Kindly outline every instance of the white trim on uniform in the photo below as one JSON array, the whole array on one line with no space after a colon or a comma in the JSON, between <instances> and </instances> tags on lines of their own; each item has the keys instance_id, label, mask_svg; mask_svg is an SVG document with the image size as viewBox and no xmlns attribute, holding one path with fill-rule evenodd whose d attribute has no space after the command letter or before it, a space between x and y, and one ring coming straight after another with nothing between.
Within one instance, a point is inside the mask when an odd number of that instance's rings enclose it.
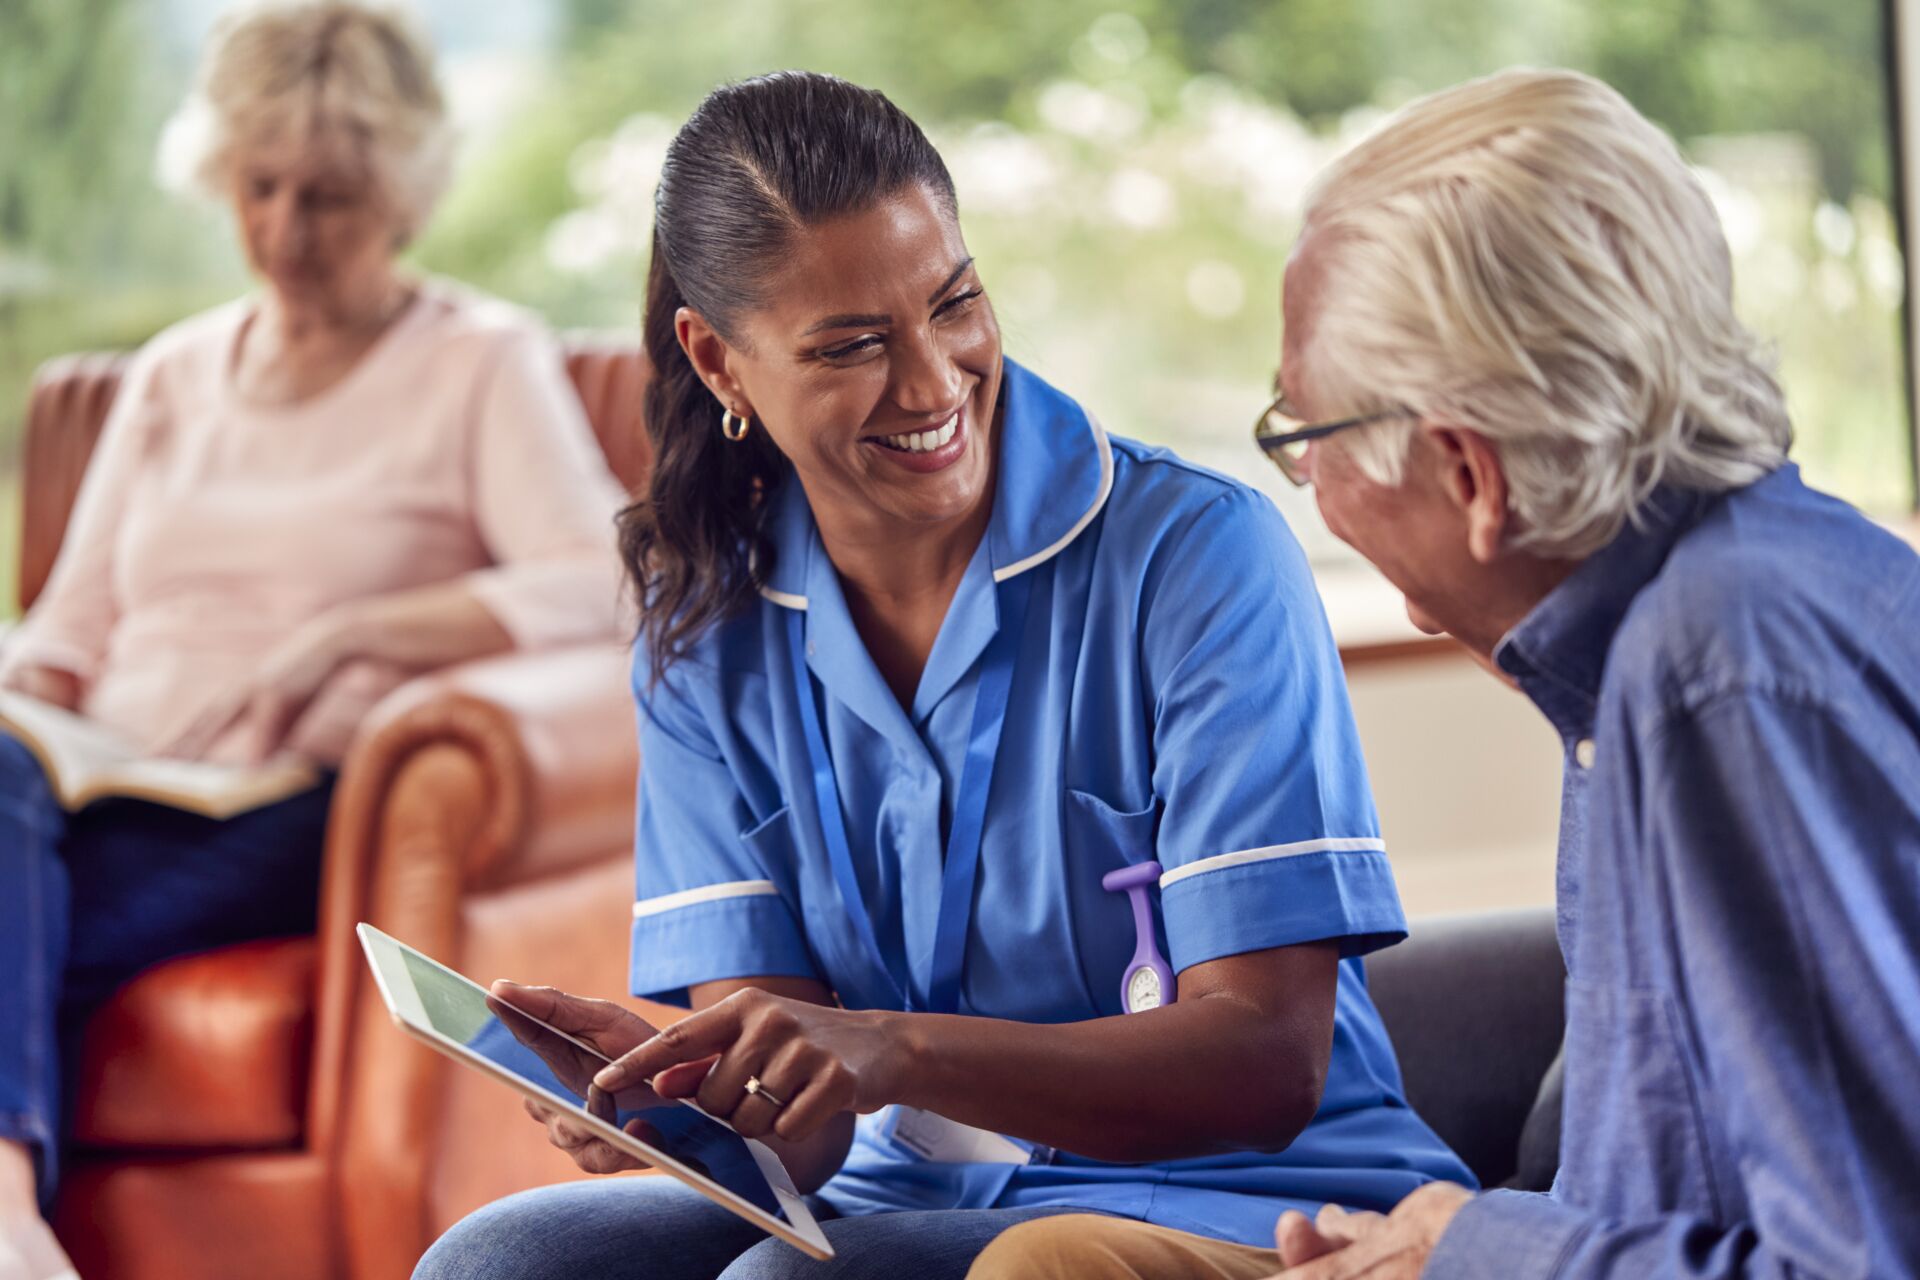
<instances>
[{"instance_id":1,"label":"white trim on uniform","mask_svg":"<svg viewBox=\"0 0 1920 1280\"><path fill-rule=\"evenodd\" d=\"M771 880L750 880L715 884L672 893L636 902L633 907L633 918L639 919L703 903L739 897L764 896L778 896L778 888Z\"/></svg>"},{"instance_id":2,"label":"white trim on uniform","mask_svg":"<svg viewBox=\"0 0 1920 1280\"><path fill-rule=\"evenodd\" d=\"M995 570L992 576L995 582L1000 583L1041 564L1057 555L1075 540L1100 512L1109 498L1114 481L1114 463L1110 441L1104 427L1088 413L1086 419L1094 438L1101 465L1101 477L1093 501L1065 535L1043 550L1014 563ZM762 597L779 606L803 611L808 609L808 597L778 591L763 585L758 591Z\"/></svg>"},{"instance_id":3,"label":"white trim on uniform","mask_svg":"<svg viewBox=\"0 0 1920 1280\"><path fill-rule=\"evenodd\" d=\"M1377 838L1345 837L1324 837L1286 844L1226 853L1204 858L1166 872L1158 881L1162 891L1193 876L1232 867L1320 852L1386 852L1385 840Z\"/></svg>"},{"instance_id":4,"label":"white trim on uniform","mask_svg":"<svg viewBox=\"0 0 1920 1280\"><path fill-rule=\"evenodd\" d=\"M1087 421L1093 433L1101 464L1101 478L1092 503L1064 536L1040 552L994 571L993 578L996 583L1003 582L1050 559L1072 543L1102 509L1110 495L1114 479L1114 464L1110 442L1104 427L1088 413Z\"/></svg>"}]
</instances>

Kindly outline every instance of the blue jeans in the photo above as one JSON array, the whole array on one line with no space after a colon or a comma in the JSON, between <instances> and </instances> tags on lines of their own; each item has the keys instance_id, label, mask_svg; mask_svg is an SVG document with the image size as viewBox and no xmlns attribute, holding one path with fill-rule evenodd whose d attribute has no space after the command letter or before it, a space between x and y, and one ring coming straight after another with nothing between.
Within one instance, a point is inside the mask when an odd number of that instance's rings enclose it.
<instances>
[{"instance_id":1,"label":"blue jeans","mask_svg":"<svg viewBox=\"0 0 1920 1280\"><path fill-rule=\"evenodd\" d=\"M145 968L185 954L257 938L313 932L320 862L331 784L223 822L140 801L109 798L69 816L57 803L36 759L16 740L0 732L0 1137L34 1148L42 1205L52 1203L69 1103L67 1088L84 1022L115 990Z\"/></svg>"},{"instance_id":2,"label":"blue jeans","mask_svg":"<svg viewBox=\"0 0 1920 1280\"><path fill-rule=\"evenodd\" d=\"M455 1225L428 1251L413 1274L416 1280L729 1280L962 1280L977 1255L1000 1233L1023 1221L1076 1210L1065 1207L895 1212L835 1219L817 1197L809 1202L837 1256L830 1262L816 1261L667 1176L613 1178L538 1188L495 1202Z\"/></svg>"}]
</instances>

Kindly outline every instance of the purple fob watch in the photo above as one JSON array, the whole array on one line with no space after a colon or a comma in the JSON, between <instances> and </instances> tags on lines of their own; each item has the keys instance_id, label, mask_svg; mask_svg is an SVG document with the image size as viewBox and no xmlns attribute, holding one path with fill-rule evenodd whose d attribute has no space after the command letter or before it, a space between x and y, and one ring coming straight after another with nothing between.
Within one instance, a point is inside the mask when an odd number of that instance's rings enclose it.
<instances>
[{"instance_id":1,"label":"purple fob watch","mask_svg":"<svg viewBox=\"0 0 1920 1280\"><path fill-rule=\"evenodd\" d=\"M1157 947L1148 890L1161 877L1162 867L1156 860L1112 871L1103 877L1102 887L1109 892L1125 891L1129 894L1137 935L1136 951L1123 977L1121 990L1123 1009L1129 1013L1146 1011L1172 1002L1175 997L1174 974Z\"/></svg>"}]
</instances>

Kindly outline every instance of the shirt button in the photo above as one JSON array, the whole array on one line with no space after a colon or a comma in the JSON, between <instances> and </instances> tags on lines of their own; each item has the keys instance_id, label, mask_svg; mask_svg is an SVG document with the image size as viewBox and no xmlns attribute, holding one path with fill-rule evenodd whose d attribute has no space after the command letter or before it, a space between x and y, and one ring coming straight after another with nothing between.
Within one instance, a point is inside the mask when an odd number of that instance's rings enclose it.
<instances>
[{"instance_id":1,"label":"shirt button","mask_svg":"<svg viewBox=\"0 0 1920 1280\"><path fill-rule=\"evenodd\" d=\"M1596 747L1594 742L1590 737L1578 741L1574 749L1574 757L1579 767L1584 770L1592 768L1596 757Z\"/></svg>"}]
</instances>

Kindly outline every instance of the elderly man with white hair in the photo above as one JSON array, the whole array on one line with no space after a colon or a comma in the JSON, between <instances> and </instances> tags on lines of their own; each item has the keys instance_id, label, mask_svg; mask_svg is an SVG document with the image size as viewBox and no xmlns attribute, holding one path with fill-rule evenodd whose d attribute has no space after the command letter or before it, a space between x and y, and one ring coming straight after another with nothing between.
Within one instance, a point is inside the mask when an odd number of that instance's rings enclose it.
<instances>
[{"instance_id":1,"label":"elderly man with white hair","mask_svg":"<svg viewBox=\"0 0 1920 1280\"><path fill-rule=\"evenodd\" d=\"M1394 582L1423 630L1450 633L1537 704L1564 740L1566 759L1558 880L1560 942L1569 968L1561 1171L1551 1194L1422 1187L1386 1217L1329 1209L1279 1222L1277 1262L1301 1280L1347 1277L1852 1277L1920 1274L1920 1085L1920 560L1901 542L1799 478L1784 401L1759 345L1732 314L1730 256L1707 197L1671 142L1605 85L1569 72L1510 71L1420 100L1334 165L1317 184L1286 275L1282 394L1260 423L1261 443L1294 482L1312 486L1328 524ZM1276 1255L1116 1219L1056 1218L1014 1229L980 1259L973 1276L1256 1277L1273 1272Z\"/></svg>"}]
</instances>

